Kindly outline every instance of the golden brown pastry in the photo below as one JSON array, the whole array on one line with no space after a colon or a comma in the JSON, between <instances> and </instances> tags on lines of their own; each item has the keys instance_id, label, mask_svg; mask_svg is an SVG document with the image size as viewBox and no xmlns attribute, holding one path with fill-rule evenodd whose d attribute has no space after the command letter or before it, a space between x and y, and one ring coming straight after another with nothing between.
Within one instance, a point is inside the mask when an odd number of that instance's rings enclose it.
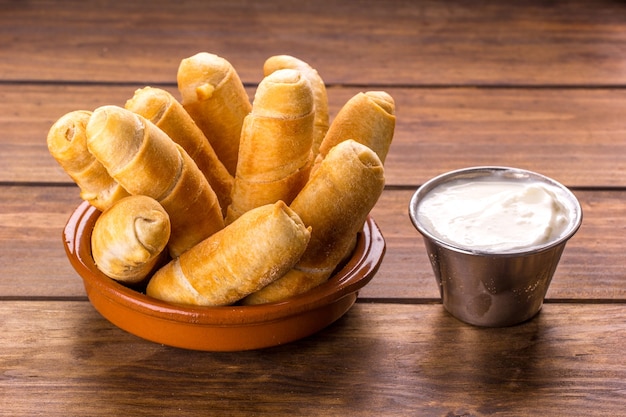
<instances>
[{"instance_id":1,"label":"golden brown pastry","mask_svg":"<svg viewBox=\"0 0 626 417\"><path fill-rule=\"evenodd\" d=\"M364 93L358 93L344 104L331 124L325 137L320 146L319 152L312 171L316 170L318 165L328 152L332 148L343 140L352 139L369 147L375 151L384 164L394 134L396 118L395 113L395 103L391 95L383 91L369 91Z\"/></svg>"},{"instance_id":2,"label":"golden brown pastry","mask_svg":"<svg viewBox=\"0 0 626 417\"><path fill-rule=\"evenodd\" d=\"M225 215L226 209L230 203L230 198L233 182L233 178L218 157L203 133L180 103L168 92L159 88L146 87L136 90L134 96L126 102L125 108L145 117L166 133L175 142L182 146L195 162L204 175L215 192Z\"/></svg>"},{"instance_id":3,"label":"golden brown pastry","mask_svg":"<svg viewBox=\"0 0 626 417\"><path fill-rule=\"evenodd\" d=\"M300 217L306 226L311 228L311 239L304 253L293 268L283 277L245 298L242 303L250 305L279 301L304 292L325 282L342 260L349 256L355 245L357 233L363 227L364 221L382 193L385 181L383 165L376 153L368 147L353 140L348 140L340 143L329 152L309 181L290 206Z\"/></svg>"},{"instance_id":4,"label":"golden brown pastry","mask_svg":"<svg viewBox=\"0 0 626 417\"><path fill-rule=\"evenodd\" d=\"M313 94L308 80L297 70L283 69L274 72L262 80L255 95L252 111L245 119L240 142L239 158L232 195L232 202L227 212L226 223L229 223L252 208L282 200L289 204L308 179L311 162L311 148L314 117L314 105Z\"/></svg>"},{"instance_id":5,"label":"golden brown pastry","mask_svg":"<svg viewBox=\"0 0 626 417\"><path fill-rule=\"evenodd\" d=\"M106 209L119 199L129 195L108 173L105 168L88 150L86 135L86 126L91 115L91 111L77 110L65 114L54 123L47 134L47 144L49 151L53 157L79 187L81 198L102 211Z\"/></svg>"},{"instance_id":6,"label":"golden brown pastry","mask_svg":"<svg viewBox=\"0 0 626 417\"><path fill-rule=\"evenodd\" d=\"M168 214L157 201L147 196L138 195L123 198L101 214L95 223L91 236L91 243L92 255L98 269L111 278L115 280L129 284L136 284L145 279L165 254L164 250L169 240L170 234L170 223Z\"/></svg>"},{"instance_id":7,"label":"golden brown pastry","mask_svg":"<svg viewBox=\"0 0 626 417\"><path fill-rule=\"evenodd\" d=\"M240 136L244 117L251 111L251 104L244 87L235 69L226 59L210 53L202 52L182 60L178 68L177 77L178 88L182 97L182 104L208 139L219 158L231 175L235 175L237 162Z\"/></svg>"},{"instance_id":8,"label":"golden brown pastry","mask_svg":"<svg viewBox=\"0 0 626 417\"><path fill-rule=\"evenodd\" d=\"M310 232L295 213L284 203L280 201L274 204L265 205L249 211L219 232L208 238L158 270L151 279L147 287L147 295L176 304L212 306L232 304L247 295L263 287L281 276L292 267L302 254L310 238Z\"/></svg>"},{"instance_id":9,"label":"golden brown pastry","mask_svg":"<svg viewBox=\"0 0 626 417\"><path fill-rule=\"evenodd\" d=\"M121 107L109 105L100 107L94 111L87 126L87 145L92 154L104 165L111 176L133 195L146 195L158 201L169 215L171 224L171 236L168 246L170 254L175 257L224 227L222 212L216 195L206 179L190 156L161 130L145 118Z\"/></svg>"},{"instance_id":10,"label":"golden brown pastry","mask_svg":"<svg viewBox=\"0 0 626 417\"><path fill-rule=\"evenodd\" d=\"M329 118L328 101L325 83L317 71L307 63L299 59L289 55L277 55L269 58L265 61L263 69L266 76L280 69L295 69L300 71L309 81L313 92L315 107L315 117L312 142L312 147L311 147L314 159L319 151L319 147L329 128Z\"/></svg>"}]
</instances>

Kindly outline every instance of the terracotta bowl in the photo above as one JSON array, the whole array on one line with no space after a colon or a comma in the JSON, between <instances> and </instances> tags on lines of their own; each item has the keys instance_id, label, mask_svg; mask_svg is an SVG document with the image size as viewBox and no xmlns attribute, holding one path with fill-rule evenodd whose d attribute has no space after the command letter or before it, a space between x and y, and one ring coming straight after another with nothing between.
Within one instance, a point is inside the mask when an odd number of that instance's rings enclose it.
<instances>
[{"instance_id":1,"label":"terracotta bowl","mask_svg":"<svg viewBox=\"0 0 626 417\"><path fill-rule=\"evenodd\" d=\"M90 237L94 224L100 212L84 201L77 208L68 220L63 236L66 253L73 267L82 278L88 298L98 312L116 326L139 337L158 343L187 349L211 351L234 351L256 349L280 345L311 335L331 324L345 314L356 301L358 290L370 281L378 269L385 252L385 242L380 230L372 218L368 217L358 237L357 245L352 256L342 268L325 283L315 289L281 302L255 306L195 307L179 307L147 296L141 292L127 287L107 277L97 269L91 256Z\"/></svg>"}]
</instances>

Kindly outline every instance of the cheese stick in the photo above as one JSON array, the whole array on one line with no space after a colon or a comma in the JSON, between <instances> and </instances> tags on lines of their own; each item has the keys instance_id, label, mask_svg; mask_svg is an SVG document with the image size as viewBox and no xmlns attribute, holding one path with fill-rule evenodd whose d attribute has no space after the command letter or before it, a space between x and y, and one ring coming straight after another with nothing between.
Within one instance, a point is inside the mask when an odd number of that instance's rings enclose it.
<instances>
[{"instance_id":1,"label":"cheese stick","mask_svg":"<svg viewBox=\"0 0 626 417\"><path fill-rule=\"evenodd\" d=\"M235 69L226 59L210 53L202 52L182 60L178 68L177 77L178 88L182 97L182 104L208 139L219 158L231 175L235 175L237 162L240 136L244 117L251 111L251 104L244 87Z\"/></svg>"},{"instance_id":2,"label":"cheese stick","mask_svg":"<svg viewBox=\"0 0 626 417\"><path fill-rule=\"evenodd\" d=\"M308 80L297 70L285 69L276 71L264 78L259 85L254 99L252 111L245 119L240 142L239 158L232 195L232 202L227 212L226 223L229 223L252 208L282 200L289 204L300 190L308 178L311 161L311 149L314 115L314 105L313 94Z\"/></svg>"},{"instance_id":3,"label":"cheese stick","mask_svg":"<svg viewBox=\"0 0 626 417\"><path fill-rule=\"evenodd\" d=\"M169 240L171 230L169 216L160 204L155 200L146 196L139 195L126 197L118 201L99 216L94 226L91 236L91 244L92 254L97 268L112 279L129 284L135 284L143 281L165 255L164 250Z\"/></svg>"},{"instance_id":4,"label":"cheese stick","mask_svg":"<svg viewBox=\"0 0 626 417\"><path fill-rule=\"evenodd\" d=\"M47 136L47 145L50 153L57 162L79 187L81 198L100 210L105 210L118 200L129 195L108 173L105 168L89 151L87 146L86 127L91 115L91 111L77 110L68 113L59 118L51 127Z\"/></svg>"},{"instance_id":5,"label":"cheese stick","mask_svg":"<svg viewBox=\"0 0 626 417\"><path fill-rule=\"evenodd\" d=\"M149 281L146 292L149 296L176 304L210 306L229 305L274 281L290 269L301 256L310 238L310 232L295 213L284 202L280 202L259 207L244 214L231 224L192 248L157 271Z\"/></svg>"},{"instance_id":6,"label":"cheese stick","mask_svg":"<svg viewBox=\"0 0 626 417\"><path fill-rule=\"evenodd\" d=\"M233 178L218 157L203 133L180 103L168 92L159 88L146 87L136 90L134 96L126 102L125 108L139 114L152 122L183 148L195 162L215 192L225 215L226 209L230 203L230 196L233 182Z\"/></svg>"},{"instance_id":7,"label":"cheese stick","mask_svg":"<svg viewBox=\"0 0 626 417\"><path fill-rule=\"evenodd\" d=\"M295 69L300 71L309 81L313 92L315 108L315 116L311 150L314 158L316 157L319 151L319 147L329 128L329 116L327 92L324 81L316 70L307 63L295 57L288 55L275 55L266 60L263 67L264 73L264 77L280 69Z\"/></svg>"},{"instance_id":8,"label":"cheese stick","mask_svg":"<svg viewBox=\"0 0 626 417\"><path fill-rule=\"evenodd\" d=\"M319 148L319 154L316 158L312 171L316 170L320 162L335 145L347 139L352 139L369 147L376 152L383 165L393 138L396 120L395 111L395 103L391 95L383 91L370 91L358 93L344 104L329 127L328 131Z\"/></svg>"},{"instance_id":9,"label":"cheese stick","mask_svg":"<svg viewBox=\"0 0 626 417\"><path fill-rule=\"evenodd\" d=\"M382 193L385 181L383 165L376 153L366 146L352 140L342 142L332 149L321 163L318 170L312 174L310 180L294 200L290 206L300 217L306 226L311 228L311 239L304 253L293 268L284 276L244 299L243 304L250 305L279 301L312 289L326 281L342 260L349 256L355 245L357 233L362 228L366 218Z\"/></svg>"},{"instance_id":10,"label":"cheese stick","mask_svg":"<svg viewBox=\"0 0 626 417\"><path fill-rule=\"evenodd\" d=\"M168 246L170 254L175 257L207 237L224 227L222 212L215 193L195 163L182 147L174 142L161 130L145 118L121 107L110 105L100 107L94 111L87 125L87 144L90 151L105 167L112 177L133 195L146 195L158 201L169 215L171 224L171 234Z\"/></svg>"}]
</instances>

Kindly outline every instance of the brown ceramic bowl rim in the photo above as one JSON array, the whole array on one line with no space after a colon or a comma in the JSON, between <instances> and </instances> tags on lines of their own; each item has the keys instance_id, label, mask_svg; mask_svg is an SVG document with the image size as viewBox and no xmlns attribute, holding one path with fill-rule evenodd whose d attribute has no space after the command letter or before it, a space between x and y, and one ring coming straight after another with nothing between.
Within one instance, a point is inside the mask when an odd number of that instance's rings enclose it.
<instances>
[{"instance_id":1,"label":"brown ceramic bowl rim","mask_svg":"<svg viewBox=\"0 0 626 417\"><path fill-rule=\"evenodd\" d=\"M199 326L247 326L274 321L323 307L356 292L370 281L378 270L385 252L385 242L380 230L371 216L366 219L363 229L358 235L357 244L352 256L343 267L325 283L305 293L280 302L251 306L192 307L179 306L155 299L133 289L127 287L111 279L97 269L92 258L89 237L94 224L100 213L97 209L86 202L82 202L71 215L63 231L64 248L70 262L84 282L109 300L141 314L164 320L192 323Z\"/></svg>"}]
</instances>

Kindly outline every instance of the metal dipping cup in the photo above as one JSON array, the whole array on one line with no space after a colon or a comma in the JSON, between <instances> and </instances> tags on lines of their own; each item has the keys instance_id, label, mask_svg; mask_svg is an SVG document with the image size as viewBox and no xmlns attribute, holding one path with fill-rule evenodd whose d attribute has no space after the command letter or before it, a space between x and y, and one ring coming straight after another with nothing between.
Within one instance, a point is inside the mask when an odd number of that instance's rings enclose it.
<instances>
[{"instance_id":1,"label":"metal dipping cup","mask_svg":"<svg viewBox=\"0 0 626 417\"><path fill-rule=\"evenodd\" d=\"M467 168L446 173L431 179L420 187L410 199L409 215L413 224L423 237L428 255L439 287L443 305L448 312L461 321L477 326L492 327L502 327L515 325L530 319L539 312L566 243L578 230L582 222L582 210L579 202L569 189L549 178L533 172L514 168L489 166ZM477 179L482 177L491 177L523 181L536 180L555 186L562 191L563 203L569 205L573 215L567 228L558 239L539 246L501 253L478 250L445 242L430 232L418 219L418 207L424 196L437 186L452 180L462 179L467 180Z\"/></svg>"}]
</instances>

